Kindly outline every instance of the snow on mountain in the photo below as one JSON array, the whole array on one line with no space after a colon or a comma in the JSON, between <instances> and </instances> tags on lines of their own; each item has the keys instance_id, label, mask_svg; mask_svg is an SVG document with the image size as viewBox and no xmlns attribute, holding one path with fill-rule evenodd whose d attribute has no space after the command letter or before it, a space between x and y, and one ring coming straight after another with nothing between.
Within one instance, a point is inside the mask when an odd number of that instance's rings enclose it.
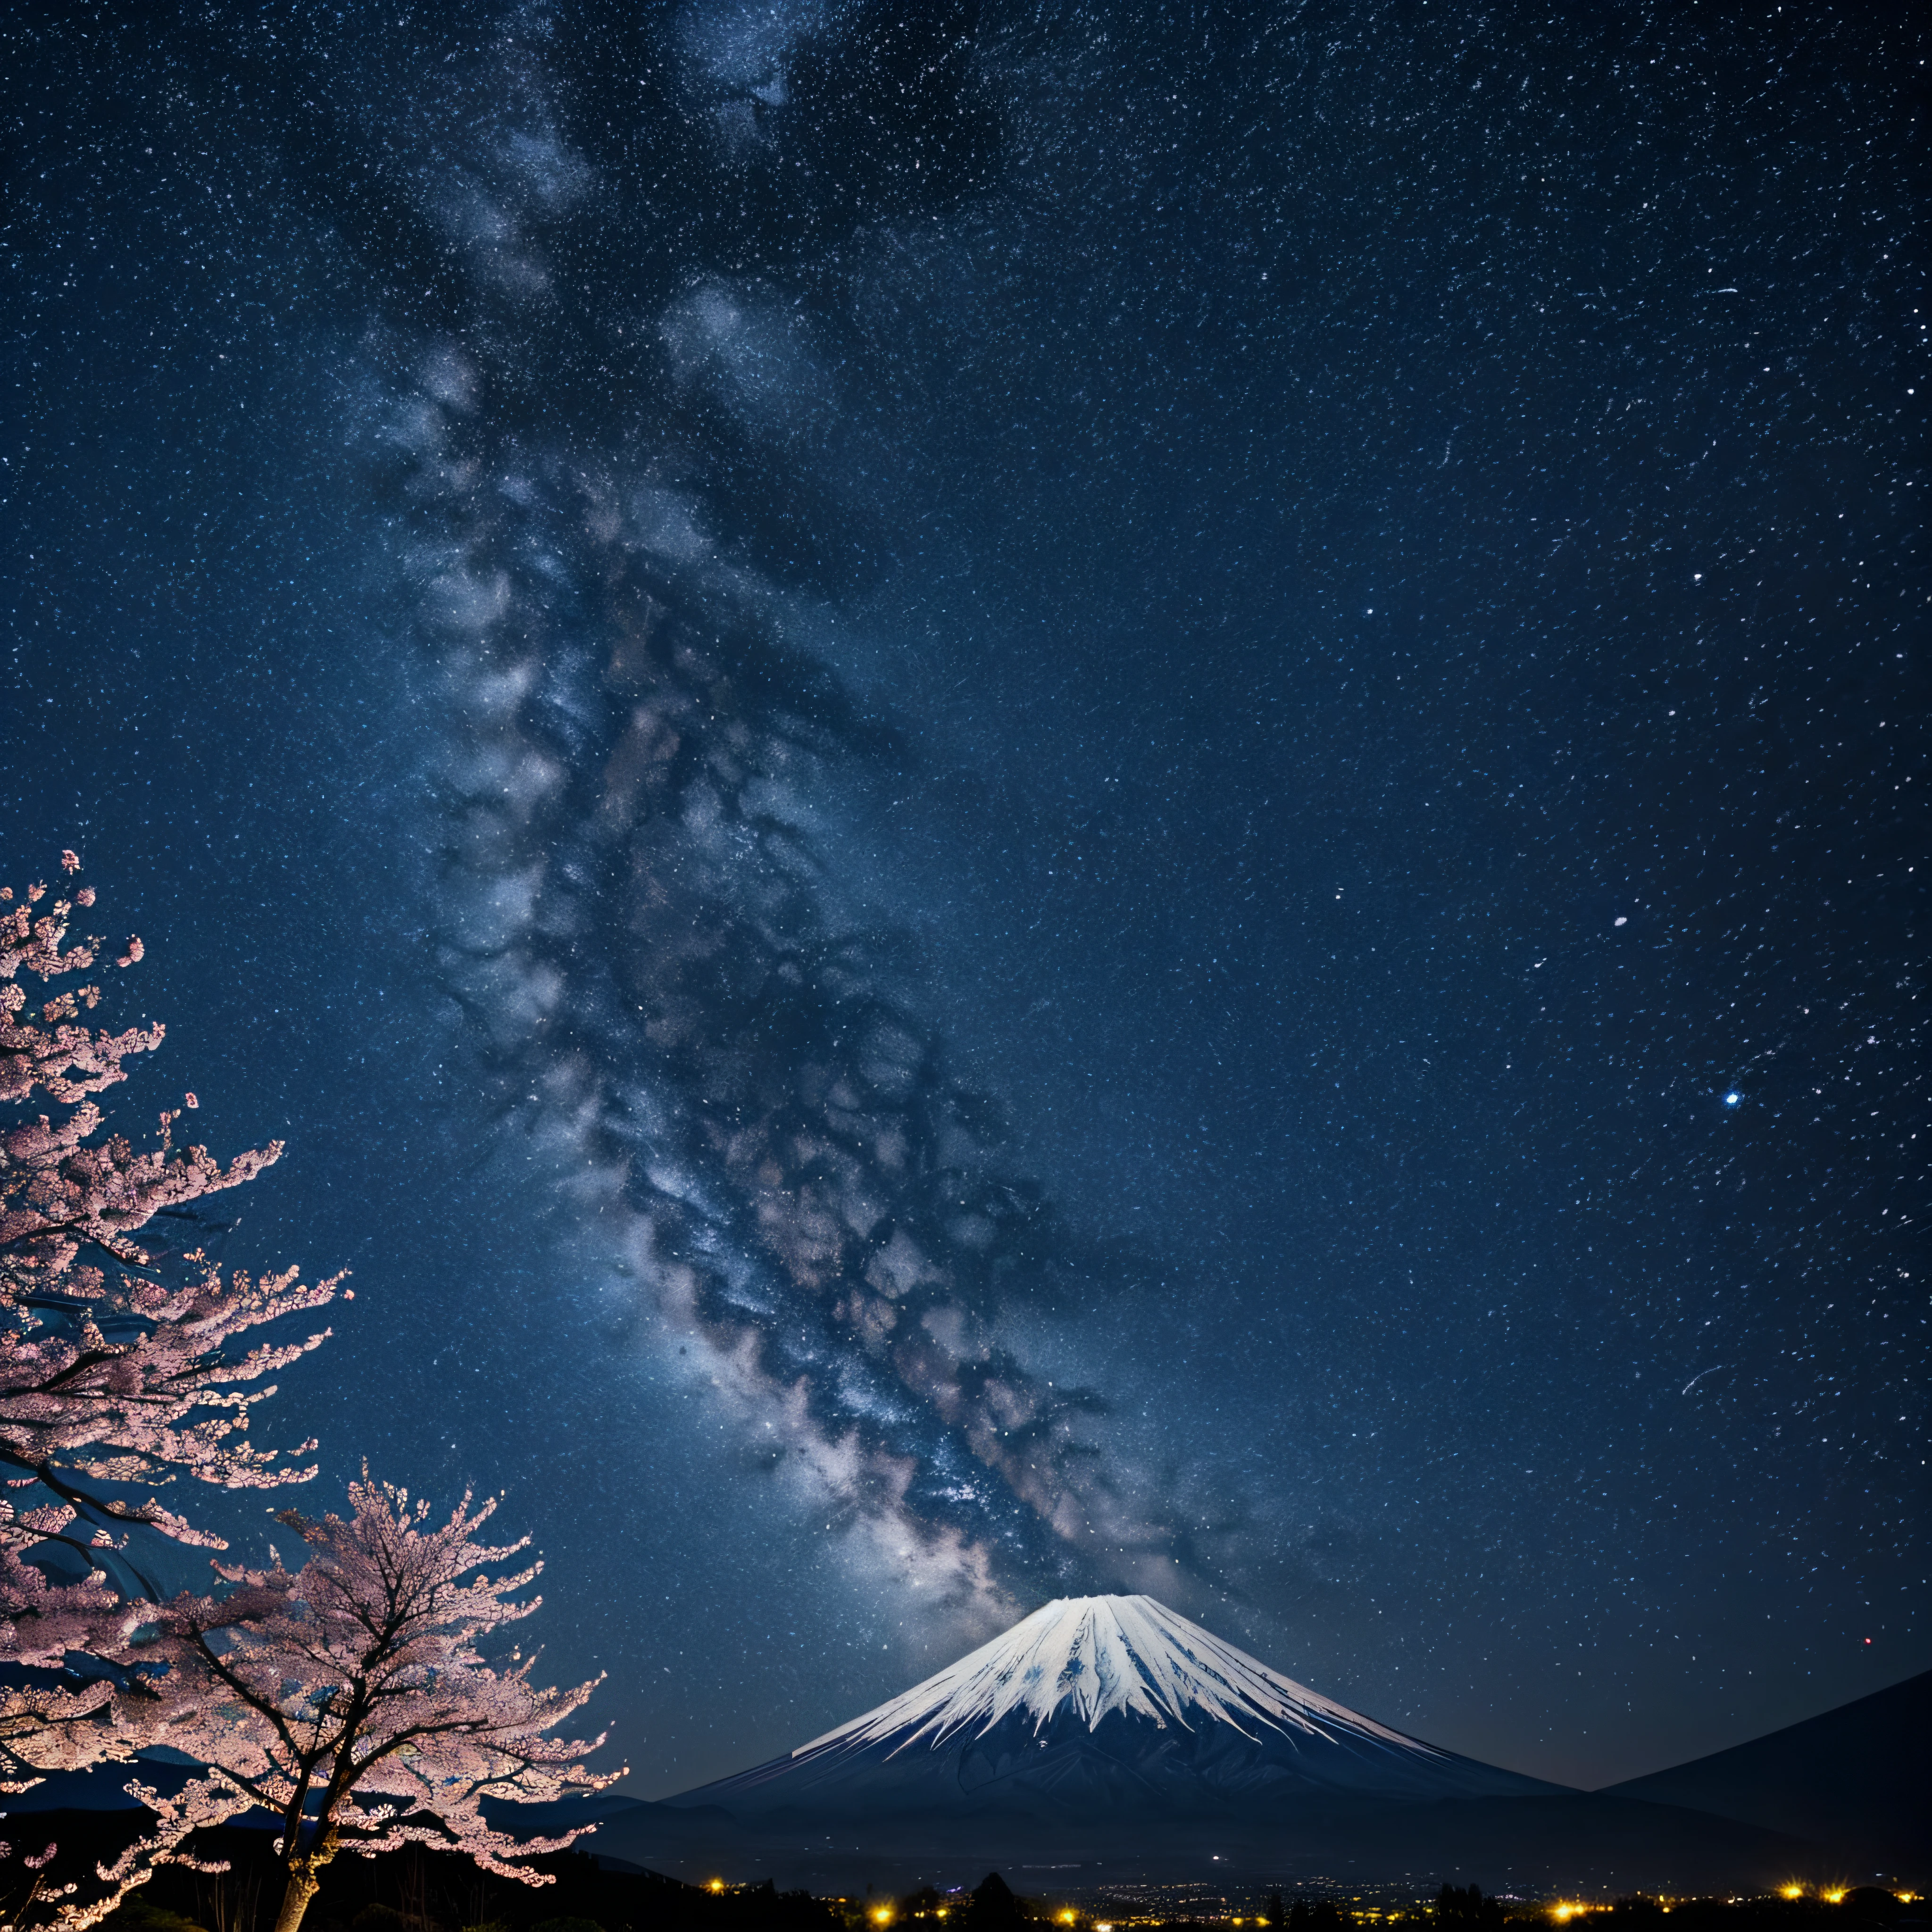
<instances>
[{"instance_id":1,"label":"snow on mountain","mask_svg":"<svg viewBox=\"0 0 1932 1932\"><path fill-rule=\"evenodd\" d=\"M1277 1820L1296 1807L1411 1803L1448 1797L1534 1796L1557 1788L1458 1756L1413 1738L1300 1685L1146 1596L1103 1596L1052 1602L986 1646L890 1702L766 1764L668 1801L673 1806L716 1805L740 1817L819 1823L904 1814L1008 1814L1040 1820L1213 1814Z\"/></svg>"},{"instance_id":2,"label":"snow on mountain","mask_svg":"<svg viewBox=\"0 0 1932 1932\"><path fill-rule=\"evenodd\" d=\"M1146 1595L1065 1598L1047 1604L988 1643L888 1702L794 1751L792 1757L890 1741L894 1750L942 1744L960 1731L981 1736L1009 1715L1024 1714L1036 1734L1063 1712L1094 1730L1113 1712L1145 1718L1157 1726L1197 1727L1203 1718L1229 1724L1253 1738L1269 1730L1329 1736L1342 1732L1427 1752L1432 1750L1285 1678Z\"/></svg>"}]
</instances>

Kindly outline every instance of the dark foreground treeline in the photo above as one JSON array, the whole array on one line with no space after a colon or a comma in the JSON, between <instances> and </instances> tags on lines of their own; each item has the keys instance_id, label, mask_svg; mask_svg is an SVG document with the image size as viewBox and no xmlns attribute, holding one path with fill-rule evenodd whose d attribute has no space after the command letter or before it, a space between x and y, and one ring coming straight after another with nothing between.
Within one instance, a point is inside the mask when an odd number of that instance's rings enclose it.
<instances>
[{"instance_id":1,"label":"dark foreground treeline","mask_svg":"<svg viewBox=\"0 0 1932 1932\"><path fill-rule=\"evenodd\" d=\"M530 1861L551 1882L536 1886L492 1876L461 1856L411 1846L370 1858L343 1854L327 1867L301 1932L848 1932L848 1920L836 1904L763 1886L711 1891L652 1873L604 1870L588 1854L569 1851ZM225 1872L164 1865L104 1923L103 1932L270 1932L282 1899L283 1875L266 1831L232 1827L198 1834L188 1847L200 1864L226 1863ZM52 1917L62 1886L76 1883L77 1903L100 1888L92 1882L95 1862L113 1856L133 1837L139 1814L43 1814L6 1821L13 1855L1 1864L0 1924L31 1926ZM56 1856L38 1874L23 1870L24 1862L51 1842Z\"/></svg>"},{"instance_id":2,"label":"dark foreground treeline","mask_svg":"<svg viewBox=\"0 0 1932 1932\"><path fill-rule=\"evenodd\" d=\"M1345 1900L1270 1894L1209 1916L1151 1919L1145 1904L1122 1900L1072 1913L1058 1903L1018 1898L996 1874L966 1894L923 1891L902 1898L826 1899L762 1885L709 1888L644 1871L606 1869L587 1852L566 1852L532 1862L552 1882L534 1887L491 1876L464 1857L411 1846L370 1859L344 1855L328 1867L302 1932L1094 1932L1096 1924L1135 1926L1138 1932L1190 1932L1234 1918L1258 1932L1366 1932L1394 1923L1425 1932L1912 1932L1926 1925L1925 1905L1868 1886L1834 1898L1656 1900L1639 1896L1582 1910L1485 1895L1478 1886L1444 1885L1436 1898L1409 1907L1357 1910ZM224 1872L164 1867L105 1922L104 1932L270 1932L281 1898L281 1876L267 1832L234 1828L203 1834L192 1848L202 1862L226 1862ZM0 1924L29 1926L49 1920L68 1881L86 1898L95 1860L112 1856L133 1833L141 1814L45 1814L6 1821L13 1855L0 1862ZM50 1841L59 1850L36 1874L24 1868Z\"/></svg>"},{"instance_id":3,"label":"dark foreground treeline","mask_svg":"<svg viewBox=\"0 0 1932 1932\"><path fill-rule=\"evenodd\" d=\"M464 1856L412 1846L370 1858L341 1854L326 1868L301 1932L876 1932L904 1920L932 1920L931 1932L1027 1932L1039 1915L992 1874L971 1893L944 1898L929 1890L906 1898L824 1899L763 1884L712 1887L692 1885L653 1872L607 1868L587 1852L569 1851L530 1861L550 1882L536 1886L489 1874ZM270 1932L282 1897L283 1875L267 1831L231 1827L198 1834L187 1847L199 1864L226 1864L226 1871L164 1865L104 1923L101 1932ZM96 1862L111 1858L134 1837L143 1814L43 1814L18 1820L11 1856L0 1863L0 1927L32 1926L51 1918L63 1885L74 1882L84 1903ZM58 1849L37 1874L22 1868L47 1843Z\"/></svg>"}]
</instances>

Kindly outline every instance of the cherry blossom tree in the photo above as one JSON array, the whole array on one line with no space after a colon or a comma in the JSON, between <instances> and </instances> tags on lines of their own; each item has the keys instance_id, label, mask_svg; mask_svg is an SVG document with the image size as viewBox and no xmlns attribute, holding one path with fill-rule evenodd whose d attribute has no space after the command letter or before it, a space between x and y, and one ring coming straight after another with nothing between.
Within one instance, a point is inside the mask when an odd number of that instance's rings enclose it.
<instances>
[{"instance_id":1,"label":"cherry blossom tree","mask_svg":"<svg viewBox=\"0 0 1932 1932\"><path fill-rule=\"evenodd\" d=\"M42 1775L170 1744L206 1768L175 1798L131 1783L155 1825L100 1876L106 1890L82 1901L35 1880L28 1908L83 1932L162 1859L194 1864L183 1844L194 1831L260 1804L280 1814L286 1879L281 1932L296 1932L324 1866L338 1852L415 1840L460 1850L490 1870L544 1882L514 1861L568 1844L578 1832L522 1843L489 1828L481 1808L491 1797L543 1800L610 1783L582 1762L598 1746L550 1736L590 1694L532 1685L533 1658L491 1666L478 1641L538 1606L520 1596L537 1568L500 1570L526 1546L491 1548L476 1540L495 1507L464 1502L440 1528L402 1491L364 1480L352 1487L351 1519L281 1516L314 1552L298 1571L215 1564L224 1589L164 1604L142 1540L224 1547L153 1492L184 1475L226 1488L272 1487L313 1474L248 1439L252 1409L274 1390L266 1380L326 1337L238 1346L238 1337L328 1302L341 1278L306 1286L293 1270L257 1277L223 1271L198 1250L171 1259L138 1238L157 1217L252 1179L281 1154L280 1142L221 1162L176 1136L196 1096L164 1112L152 1147L108 1130L98 1096L128 1078L126 1062L162 1043L160 1026L108 1032L82 1019L100 1005L97 940L68 943L70 921L94 893L1 890L0 1217L0 1790L22 1790ZM24 980L80 980L32 1006ZM114 962L124 970L143 956L132 938Z\"/></svg>"},{"instance_id":2,"label":"cherry blossom tree","mask_svg":"<svg viewBox=\"0 0 1932 1932\"><path fill-rule=\"evenodd\" d=\"M351 1516L280 1515L313 1552L298 1570L213 1564L225 1591L173 1600L160 1612L154 1644L179 1696L210 1713L194 1748L210 1770L173 1799L141 1790L171 1841L257 1805L279 1816L285 1888L275 1932L297 1932L324 1867L343 1850L369 1856L398 1843L416 1842L464 1852L484 1869L536 1885L550 1881L515 1861L568 1846L581 1832L520 1841L489 1826L482 1810L486 1799L540 1802L602 1789L623 1772L591 1772L584 1762L604 1740L566 1741L548 1735L581 1707L596 1686L545 1690L530 1681L536 1659L514 1654L499 1668L485 1661L478 1640L537 1610L542 1598L520 1597L542 1565L514 1566L528 1541L490 1547L476 1540L496 1505L464 1498L446 1522L430 1523L428 1504L368 1475L350 1486Z\"/></svg>"},{"instance_id":3,"label":"cherry blossom tree","mask_svg":"<svg viewBox=\"0 0 1932 1932\"><path fill-rule=\"evenodd\" d=\"M254 1406L275 1391L267 1378L319 1344L327 1330L288 1342L238 1347L238 1337L330 1300L341 1277L307 1286L293 1270L258 1277L223 1271L198 1250L170 1262L136 1239L157 1216L250 1180L282 1153L279 1142L220 1164L201 1144L177 1145L176 1126L197 1099L161 1113L157 1141L146 1150L105 1126L98 1096L128 1078L126 1061L161 1045L160 1025L109 1032L84 1023L103 995L86 978L99 956L100 940L68 941L72 916L95 903L90 886L52 897L39 884L0 891L0 1792L22 1790L48 1772L128 1757L143 1746L166 1742L190 1750L204 1714L172 1695L164 1680L125 1663L142 1598L158 1594L136 1538L224 1547L152 1492L183 1475L224 1488L272 1487L313 1474L252 1444L247 1432ZM80 980L34 1006L22 980ZM131 968L145 950L131 938L114 964ZM62 856L70 879L80 863L71 850Z\"/></svg>"}]
</instances>

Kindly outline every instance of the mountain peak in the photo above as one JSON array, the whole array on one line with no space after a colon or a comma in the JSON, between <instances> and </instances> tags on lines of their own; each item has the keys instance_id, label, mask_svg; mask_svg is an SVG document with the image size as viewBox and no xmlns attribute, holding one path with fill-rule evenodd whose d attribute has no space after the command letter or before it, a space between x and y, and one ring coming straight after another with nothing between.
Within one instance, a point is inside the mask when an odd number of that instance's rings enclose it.
<instances>
[{"instance_id":1,"label":"mountain peak","mask_svg":"<svg viewBox=\"0 0 1932 1932\"><path fill-rule=\"evenodd\" d=\"M794 1758L892 1739L898 1748L942 1745L958 1734L976 1738L1010 1718L1028 1723L1036 1733L1057 1720L1082 1722L1090 1732L1112 1713L1193 1730L1204 1720L1226 1724L1252 1738L1274 1733L1331 1737L1340 1734L1428 1750L1411 1739L1286 1678L1147 1595L1104 1595L1058 1599L904 1694L793 1752Z\"/></svg>"}]
</instances>

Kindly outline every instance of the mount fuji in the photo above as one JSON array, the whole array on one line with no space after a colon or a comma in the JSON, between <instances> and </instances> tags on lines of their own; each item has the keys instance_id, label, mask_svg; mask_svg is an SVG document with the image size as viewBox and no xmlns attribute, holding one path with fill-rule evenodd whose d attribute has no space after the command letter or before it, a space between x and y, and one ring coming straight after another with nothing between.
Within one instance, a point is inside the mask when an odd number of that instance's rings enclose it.
<instances>
[{"instance_id":1,"label":"mount fuji","mask_svg":"<svg viewBox=\"0 0 1932 1932\"><path fill-rule=\"evenodd\" d=\"M1299 1816L1442 1800L1550 1796L1562 1788L1477 1762L1415 1739L1294 1682L1145 1595L1077 1598L1049 1603L1004 1634L900 1696L782 1757L667 1801L674 1807L718 1807L746 1825L835 1827L917 1816L1122 1824L1135 1816L1270 1823Z\"/></svg>"},{"instance_id":2,"label":"mount fuji","mask_svg":"<svg viewBox=\"0 0 1932 1932\"><path fill-rule=\"evenodd\" d=\"M1490 1880L1541 1888L1762 1890L1827 1856L1825 1849L1736 1818L1612 1794L1586 1794L1476 1761L1418 1739L1297 1684L1145 1595L1090 1597L1055 1601L903 1694L770 1762L654 1804L608 1799L593 1834L598 1855L696 1879L728 1870L824 1891L975 1880L992 1866L1029 1882L1096 1886L1181 1879L1280 1886L1321 1877L1466 1875L1474 1860Z\"/></svg>"}]
</instances>

